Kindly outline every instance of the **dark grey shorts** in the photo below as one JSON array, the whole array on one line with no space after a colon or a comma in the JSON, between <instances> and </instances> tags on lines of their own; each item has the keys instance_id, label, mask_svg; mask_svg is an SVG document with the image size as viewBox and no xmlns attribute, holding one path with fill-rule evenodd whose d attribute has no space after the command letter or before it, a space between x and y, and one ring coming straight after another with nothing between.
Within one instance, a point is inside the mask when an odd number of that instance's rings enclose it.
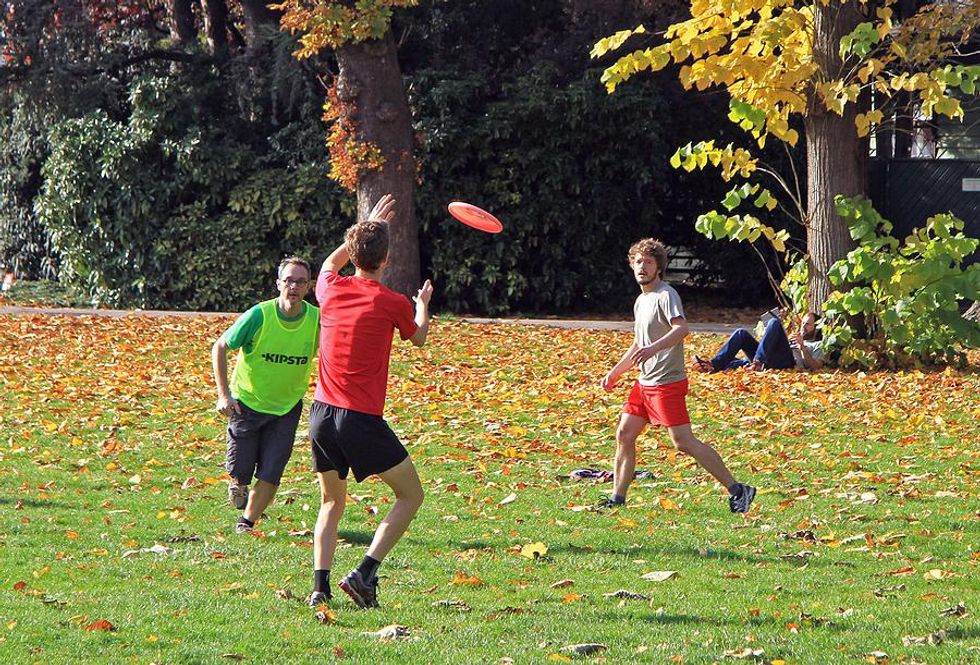
<instances>
[{"instance_id":1,"label":"dark grey shorts","mask_svg":"<svg viewBox=\"0 0 980 665\"><path fill-rule=\"evenodd\" d=\"M230 476L238 480L239 484L250 484L253 474L259 479L275 485L279 484L286 465L292 453L297 427L302 411L303 404L301 399L292 410L280 416L258 412L239 402L241 413L232 413L227 430L227 445L226 468Z\"/></svg>"},{"instance_id":2,"label":"dark grey shorts","mask_svg":"<svg viewBox=\"0 0 980 665\"><path fill-rule=\"evenodd\" d=\"M408 458L408 452L382 417L337 407L315 401L310 406L310 433L314 471L321 472L336 470L341 479L347 479L349 470L353 471L355 480L359 482L370 476L382 473L389 470Z\"/></svg>"}]
</instances>

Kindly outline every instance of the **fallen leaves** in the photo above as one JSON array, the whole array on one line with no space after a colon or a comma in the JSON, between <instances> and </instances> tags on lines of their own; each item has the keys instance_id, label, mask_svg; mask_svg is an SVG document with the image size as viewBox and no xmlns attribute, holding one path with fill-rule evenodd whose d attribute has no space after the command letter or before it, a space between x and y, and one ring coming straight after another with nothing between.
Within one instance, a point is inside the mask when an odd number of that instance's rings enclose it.
<instances>
[{"instance_id":1,"label":"fallen leaves","mask_svg":"<svg viewBox=\"0 0 980 665\"><path fill-rule=\"evenodd\" d=\"M322 625L333 624L338 620L335 612L324 605L317 608L317 610L314 615L315 619Z\"/></svg>"},{"instance_id":2,"label":"fallen leaves","mask_svg":"<svg viewBox=\"0 0 980 665\"><path fill-rule=\"evenodd\" d=\"M520 556L533 560L545 556L548 552L548 547L542 542L533 542L523 546L520 551Z\"/></svg>"},{"instance_id":3,"label":"fallen leaves","mask_svg":"<svg viewBox=\"0 0 980 665\"><path fill-rule=\"evenodd\" d=\"M902 637L902 646L925 645L937 646L946 641L947 634L944 630L940 630L921 637L917 636L907 635Z\"/></svg>"},{"instance_id":4,"label":"fallen leaves","mask_svg":"<svg viewBox=\"0 0 980 665\"><path fill-rule=\"evenodd\" d=\"M642 575L642 579L649 581L660 582L666 581L678 575L677 571L652 571Z\"/></svg>"},{"instance_id":5,"label":"fallen leaves","mask_svg":"<svg viewBox=\"0 0 980 665\"><path fill-rule=\"evenodd\" d=\"M107 632L116 630L115 626L112 623L105 619L99 619L83 627L82 630L92 632Z\"/></svg>"},{"instance_id":6,"label":"fallen leaves","mask_svg":"<svg viewBox=\"0 0 980 665\"><path fill-rule=\"evenodd\" d=\"M408 638L411 634L408 628L404 626L396 624L392 624L373 632L364 632L362 635L385 641L388 641Z\"/></svg>"},{"instance_id":7,"label":"fallen leaves","mask_svg":"<svg viewBox=\"0 0 980 665\"><path fill-rule=\"evenodd\" d=\"M940 616L953 617L965 617L968 613L967 608L964 602L960 601L955 605L940 611Z\"/></svg>"},{"instance_id":8,"label":"fallen leaves","mask_svg":"<svg viewBox=\"0 0 980 665\"><path fill-rule=\"evenodd\" d=\"M483 580L476 576L468 574L459 570L451 580L450 583L455 585L470 586L481 586L484 584Z\"/></svg>"},{"instance_id":9,"label":"fallen leaves","mask_svg":"<svg viewBox=\"0 0 980 665\"><path fill-rule=\"evenodd\" d=\"M929 569L923 576L925 580L934 581L948 579L957 576L954 572L948 570L938 569Z\"/></svg>"}]
</instances>

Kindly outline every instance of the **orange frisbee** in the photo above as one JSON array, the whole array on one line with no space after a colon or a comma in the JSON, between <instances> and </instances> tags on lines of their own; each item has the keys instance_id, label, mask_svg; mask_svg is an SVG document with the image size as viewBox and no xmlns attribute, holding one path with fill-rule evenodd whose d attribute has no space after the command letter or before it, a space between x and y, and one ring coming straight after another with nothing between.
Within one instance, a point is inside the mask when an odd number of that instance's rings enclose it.
<instances>
[{"instance_id":1,"label":"orange frisbee","mask_svg":"<svg viewBox=\"0 0 980 665\"><path fill-rule=\"evenodd\" d=\"M503 225L494 215L474 205L465 202L453 201L448 206L448 210L452 216L462 223L479 230L489 233L500 233L503 229Z\"/></svg>"}]
</instances>

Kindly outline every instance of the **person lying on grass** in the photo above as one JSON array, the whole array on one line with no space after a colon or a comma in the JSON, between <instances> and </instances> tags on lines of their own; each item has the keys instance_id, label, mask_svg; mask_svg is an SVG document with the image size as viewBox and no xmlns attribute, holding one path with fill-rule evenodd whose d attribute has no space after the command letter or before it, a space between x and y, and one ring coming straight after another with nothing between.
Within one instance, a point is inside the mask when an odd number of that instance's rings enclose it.
<instances>
[{"instance_id":1,"label":"person lying on grass","mask_svg":"<svg viewBox=\"0 0 980 665\"><path fill-rule=\"evenodd\" d=\"M423 502L423 489L409 454L383 418L393 331L420 348L426 341L429 325L429 302L434 288L427 279L414 298L414 309L406 296L393 292L380 283L388 258L389 235L388 222L394 214L394 199L386 194L376 205L368 219L347 229L344 242L325 260L315 290L321 310L320 362L316 392L310 412L310 433L314 466L321 490L321 505L314 533L314 588L307 601L312 607L331 599L329 577L337 543L339 522L346 506L348 474L351 470L357 483L375 474L394 491L396 501L379 526L361 563L338 584L360 608L377 607L378 566L403 534ZM341 276L339 272L350 260L355 268L354 276Z\"/></svg>"},{"instance_id":2,"label":"person lying on grass","mask_svg":"<svg viewBox=\"0 0 980 665\"><path fill-rule=\"evenodd\" d=\"M802 319L793 340L789 339L786 330L779 318L775 317L768 321L761 339L757 341L751 333L741 328L735 330L716 355L710 361L694 355L695 365L700 372L713 372L743 368L753 370L797 368L811 370L817 370L824 366L824 353L817 338L817 315L810 311ZM745 359L736 357L740 351L745 355Z\"/></svg>"},{"instance_id":3,"label":"person lying on grass","mask_svg":"<svg viewBox=\"0 0 980 665\"><path fill-rule=\"evenodd\" d=\"M627 258L641 292L634 303L634 341L603 379L600 386L608 392L613 389L621 376L633 367L639 368L639 375L624 406L617 430L613 495L596 507L602 509L625 505L627 489L634 478L636 458L636 439L648 424L666 427L670 438L677 450L692 456L697 462L728 490L731 512L744 513L748 511L756 493L755 487L736 481L717 452L694 436L686 404L688 382L684 367L683 341L689 332L679 294L662 279L668 264L666 248L658 241L648 237L630 246Z\"/></svg>"},{"instance_id":4,"label":"person lying on grass","mask_svg":"<svg viewBox=\"0 0 980 665\"><path fill-rule=\"evenodd\" d=\"M295 436L317 349L319 309L304 300L310 286L311 270L307 260L293 256L282 260L277 271L278 297L255 305L240 316L230 328L221 335L212 347L212 365L218 396L215 410L228 417L226 467L230 476L229 503L243 512L236 526L236 533L244 533L252 529L274 497L293 448ZM227 376L227 351L238 350L238 359L230 385ZM253 476L257 477L255 488L248 490Z\"/></svg>"}]
</instances>

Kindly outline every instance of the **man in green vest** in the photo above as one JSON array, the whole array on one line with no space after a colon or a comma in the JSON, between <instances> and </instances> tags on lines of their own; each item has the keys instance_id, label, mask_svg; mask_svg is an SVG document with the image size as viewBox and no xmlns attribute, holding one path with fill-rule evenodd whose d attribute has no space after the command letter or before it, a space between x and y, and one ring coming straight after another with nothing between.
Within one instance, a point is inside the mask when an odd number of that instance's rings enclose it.
<instances>
[{"instance_id":1,"label":"man in green vest","mask_svg":"<svg viewBox=\"0 0 980 665\"><path fill-rule=\"evenodd\" d=\"M236 508L244 511L236 526L236 533L244 533L252 529L274 497L292 450L305 394L309 386L313 359L317 355L319 331L319 309L303 300L310 287L312 274L308 261L295 256L284 259L278 267L278 297L255 305L239 317L235 322L213 345L212 362L218 397L215 409L228 418L226 468L231 478L228 501ZM238 359L230 386L227 371L227 351L238 350ZM254 488L248 491L253 476L257 479Z\"/></svg>"}]
</instances>

